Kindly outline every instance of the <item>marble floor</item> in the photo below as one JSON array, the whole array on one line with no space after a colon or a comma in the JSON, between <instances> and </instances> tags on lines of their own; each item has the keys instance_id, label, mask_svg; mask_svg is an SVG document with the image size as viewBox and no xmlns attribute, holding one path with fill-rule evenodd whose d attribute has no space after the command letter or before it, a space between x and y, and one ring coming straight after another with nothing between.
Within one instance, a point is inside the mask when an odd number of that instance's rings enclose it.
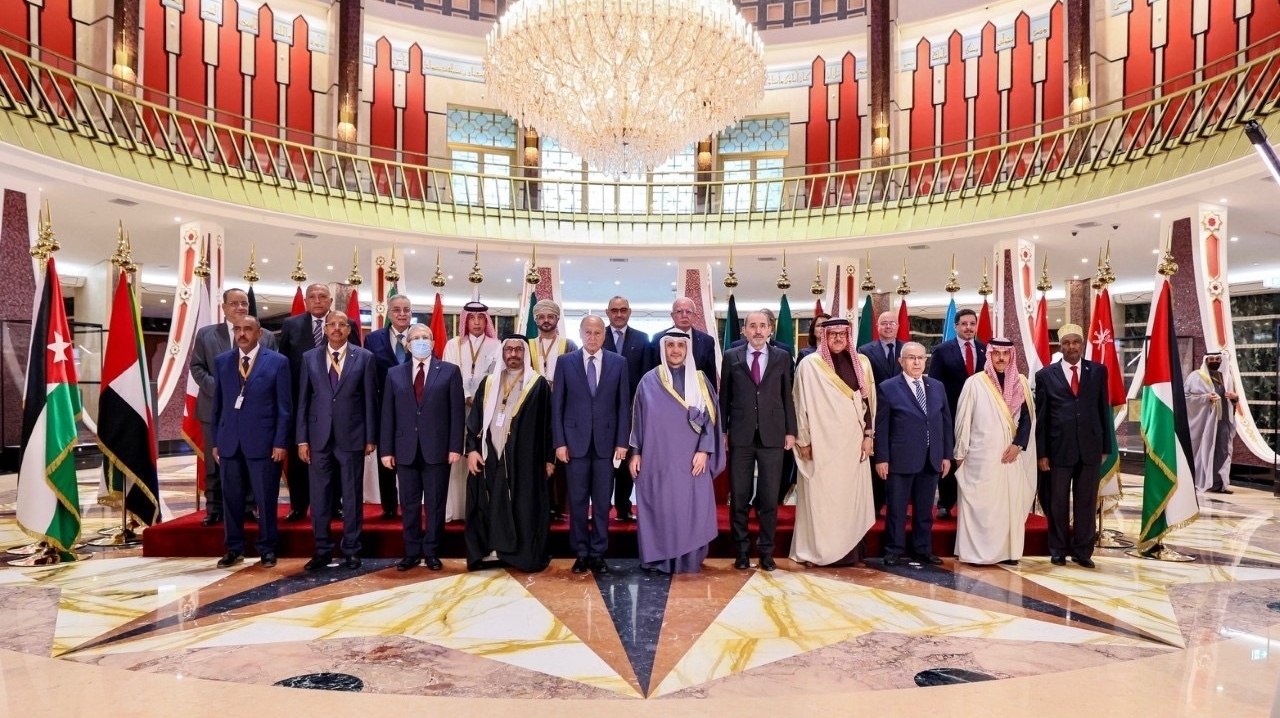
<instances>
[{"instance_id":1,"label":"marble floor","mask_svg":"<svg viewBox=\"0 0 1280 718\"><path fill-rule=\"evenodd\" d=\"M876 559L863 568L807 569L782 559L776 572L736 571L727 560L709 560L702 575L648 576L635 561L614 560L609 576L573 575L566 560L536 575L498 569L467 574L460 560L445 560L445 571L395 571L393 559L367 559L360 570L302 571L303 559L284 559L272 570L252 561L223 571L210 559L144 559L136 549L93 550L93 559L55 567L0 567L0 715L223 715L235 709L331 715L373 710L449 710L480 714L575 715L610 710L629 715L777 714L800 706L854 715L893 710L952 715L1112 715L1280 716L1280 500L1263 491L1239 487L1233 496L1202 497L1199 521L1175 533L1167 544L1198 559L1189 563L1154 562L1100 549L1095 570L1052 566L1045 557L1025 558L1018 567L971 567L948 560L940 567L884 566ZM166 458L162 494L169 517L194 510L193 463ZM0 475L0 552L26 543L13 518L14 478ZM81 487L86 534L115 523L94 501L94 475L87 471ZM1140 488L1132 488L1106 525L1133 536L1140 513Z\"/></svg>"}]
</instances>

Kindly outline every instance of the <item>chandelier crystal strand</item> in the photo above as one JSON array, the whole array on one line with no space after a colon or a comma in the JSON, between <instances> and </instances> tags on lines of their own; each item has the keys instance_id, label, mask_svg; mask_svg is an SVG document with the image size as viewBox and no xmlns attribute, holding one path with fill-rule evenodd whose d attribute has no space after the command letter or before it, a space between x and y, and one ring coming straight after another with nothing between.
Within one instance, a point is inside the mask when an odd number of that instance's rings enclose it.
<instances>
[{"instance_id":1,"label":"chandelier crystal strand","mask_svg":"<svg viewBox=\"0 0 1280 718\"><path fill-rule=\"evenodd\" d=\"M658 166L680 150L722 130L752 110L763 97L765 74L762 40L729 0L522 0L510 7L489 33L483 71L492 98L524 127L531 127L583 158L595 170L614 177L639 175Z\"/></svg>"}]
</instances>

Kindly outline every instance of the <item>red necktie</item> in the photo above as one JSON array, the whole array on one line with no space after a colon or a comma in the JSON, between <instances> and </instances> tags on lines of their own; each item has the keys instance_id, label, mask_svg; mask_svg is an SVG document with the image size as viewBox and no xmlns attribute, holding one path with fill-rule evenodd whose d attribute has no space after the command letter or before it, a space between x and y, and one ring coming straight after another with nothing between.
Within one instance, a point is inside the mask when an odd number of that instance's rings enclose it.
<instances>
[{"instance_id":1,"label":"red necktie","mask_svg":"<svg viewBox=\"0 0 1280 718\"><path fill-rule=\"evenodd\" d=\"M972 345L970 342L965 342L965 362L967 374L971 376L975 373L975 363Z\"/></svg>"},{"instance_id":2,"label":"red necktie","mask_svg":"<svg viewBox=\"0 0 1280 718\"><path fill-rule=\"evenodd\" d=\"M425 376L424 363L419 363L414 383L415 400L420 404L425 384Z\"/></svg>"},{"instance_id":3,"label":"red necktie","mask_svg":"<svg viewBox=\"0 0 1280 718\"><path fill-rule=\"evenodd\" d=\"M759 351L753 351L753 357L751 367L751 374L755 384L759 385L761 380L761 373L759 361L761 352Z\"/></svg>"},{"instance_id":4,"label":"red necktie","mask_svg":"<svg viewBox=\"0 0 1280 718\"><path fill-rule=\"evenodd\" d=\"M1078 365L1072 365L1071 370L1072 374L1071 379L1071 390L1074 395L1078 395L1079 384Z\"/></svg>"}]
</instances>

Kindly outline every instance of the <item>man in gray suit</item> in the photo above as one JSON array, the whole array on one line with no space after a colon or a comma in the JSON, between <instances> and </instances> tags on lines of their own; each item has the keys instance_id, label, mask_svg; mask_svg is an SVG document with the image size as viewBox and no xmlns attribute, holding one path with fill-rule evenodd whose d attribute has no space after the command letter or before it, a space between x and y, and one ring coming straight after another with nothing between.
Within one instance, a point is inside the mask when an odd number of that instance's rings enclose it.
<instances>
[{"instance_id":1,"label":"man in gray suit","mask_svg":"<svg viewBox=\"0 0 1280 718\"><path fill-rule=\"evenodd\" d=\"M352 570L360 567L360 536L362 528L364 457L373 452L377 442L377 370L372 353L349 343L350 323L345 313L334 311L328 314L324 326L327 344L304 353L299 388L298 404L295 408L297 449L300 459L310 465L309 473L312 526L316 544L314 555L304 568L311 572L327 566L334 547L330 532L333 486L337 480L343 503L349 509L344 513L341 549L346 558L344 567Z\"/></svg>"},{"instance_id":2,"label":"man in gray suit","mask_svg":"<svg viewBox=\"0 0 1280 718\"><path fill-rule=\"evenodd\" d=\"M770 571L777 568L772 556L776 526L779 486L782 479L784 452L793 448L797 431L793 391L793 369L789 351L768 344L773 324L762 310L748 313L743 331L747 343L725 352L720 378L720 407L727 438L731 489L731 531L737 554L735 569L750 569L748 522L753 495L760 527L757 543L761 568Z\"/></svg>"},{"instance_id":3,"label":"man in gray suit","mask_svg":"<svg viewBox=\"0 0 1280 718\"><path fill-rule=\"evenodd\" d=\"M217 525L223 521L222 501L223 494L218 462L213 460L214 433L211 422L215 388L214 357L234 348L233 333L235 324L251 313L247 293L239 288L228 288L222 294L222 309L226 321L200 328L195 335L190 364L191 374L200 386L196 404L196 416L201 423L204 447L206 515L201 523L205 526ZM273 350L277 347L274 334L263 331L258 345ZM246 492L246 520L254 521L252 492Z\"/></svg>"}]
</instances>

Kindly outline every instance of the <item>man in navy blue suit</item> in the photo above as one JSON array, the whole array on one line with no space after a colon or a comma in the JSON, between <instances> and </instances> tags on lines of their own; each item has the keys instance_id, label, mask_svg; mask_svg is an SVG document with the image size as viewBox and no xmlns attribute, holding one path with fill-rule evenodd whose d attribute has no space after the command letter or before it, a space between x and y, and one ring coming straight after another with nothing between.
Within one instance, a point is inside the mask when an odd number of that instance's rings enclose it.
<instances>
[{"instance_id":1,"label":"man in navy blue suit","mask_svg":"<svg viewBox=\"0 0 1280 718\"><path fill-rule=\"evenodd\" d=\"M943 561L932 552L932 506L939 476L950 469L954 446L954 425L942 383L923 375L925 351L921 343L909 342L903 345L900 357L903 373L878 385L879 399L876 412L874 444L875 470L879 480L885 480L887 496L885 566L894 566L901 562L905 549L905 525L908 502L912 508L912 538L914 561L936 565Z\"/></svg>"},{"instance_id":2,"label":"man in navy blue suit","mask_svg":"<svg viewBox=\"0 0 1280 718\"><path fill-rule=\"evenodd\" d=\"M881 313L877 322L877 339L857 347L857 352L867 357L871 365L875 382L877 387L885 381L901 374L902 368L899 359L904 342L897 339L898 325L896 312L887 311ZM873 483L873 498L876 515L880 514L886 502L884 484L878 481Z\"/></svg>"},{"instance_id":3,"label":"man in navy blue suit","mask_svg":"<svg viewBox=\"0 0 1280 718\"><path fill-rule=\"evenodd\" d=\"M309 464L312 526L316 544L313 558L304 566L309 572L327 567L334 548L330 527L333 505L331 498L336 483L345 506L349 507L343 518L342 552L346 558L344 567L353 570L361 566L360 541L363 519L363 481L366 456L374 451L377 440L377 412L376 371L372 353L349 343L350 323L345 313L334 311L329 314L324 325L327 344L304 354L296 417L296 437L300 459Z\"/></svg>"},{"instance_id":4,"label":"man in navy blue suit","mask_svg":"<svg viewBox=\"0 0 1280 718\"><path fill-rule=\"evenodd\" d=\"M692 353L695 364L707 377L712 386L718 386L718 366L716 360L716 340L710 335L692 327L698 313L694 301L687 297L679 297L673 302L671 316L673 328L659 333L651 338L648 355L648 367L655 367L661 362L659 342L662 336L668 331L675 331L692 336ZM713 318L709 318L708 323L713 323Z\"/></svg>"},{"instance_id":5,"label":"man in navy blue suit","mask_svg":"<svg viewBox=\"0 0 1280 718\"><path fill-rule=\"evenodd\" d=\"M628 299L616 295L608 303L607 313L610 325L605 336L604 349L621 355L627 361L629 398L633 401L640 380L649 369L654 368L648 364L648 348L649 338L646 333L629 327L631 312ZM632 512L631 494L634 484L628 466L625 462L614 471L614 486L613 501L618 521L632 523L637 519Z\"/></svg>"},{"instance_id":6,"label":"man in navy blue suit","mask_svg":"<svg viewBox=\"0 0 1280 718\"><path fill-rule=\"evenodd\" d=\"M578 574L591 570L599 575L610 572L604 557L608 544L608 518L614 470L626 458L630 437L630 394L626 361L616 353L604 351L605 324L598 316L585 316L580 325L582 348L556 358L552 400L552 433L557 459L566 465L569 500L570 544L578 557L571 570ZM592 516L588 528L588 508Z\"/></svg>"},{"instance_id":7,"label":"man in navy blue suit","mask_svg":"<svg viewBox=\"0 0 1280 718\"><path fill-rule=\"evenodd\" d=\"M459 368L434 357L431 329L425 325L414 324L407 333L411 360L388 371L383 394L379 449L382 464L397 471L406 556L396 565L398 571L407 571L423 561L430 570L440 571L443 566L437 555L442 533L451 464L460 459L463 451L465 407L462 379ZM426 527L422 526L424 502L426 507Z\"/></svg>"},{"instance_id":8,"label":"man in navy blue suit","mask_svg":"<svg viewBox=\"0 0 1280 718\"><path fill-rule=\"evenodd\" d=\"M966 308L957 312L954 326L957 338L942 343L935 347L927 367L927 375L943 384L950 413L954 416L964 384L972 375L984 371L986 362L986 345L976 340L977 315L974 310ZM938 487L938 519L948 519L953 517L958 495L958 488L953 471L944 471Z\"/></svg>"},{"instance_id":9,"label":"man in navy blue suit","mask_svg":"<svg viewBox=\"0 0 1280 718\"><path fill-rule=\"evenodd\" d=\"M407 333L412 321L412 304L408 295L398 294L387 301L390 325L370 332L365 338L364 347L374 355L376 374L375 385L380 405L387 372L392 368L410 360ZM379 490L382 509L381 519L387 520L396 519L398 501L395 470L378 462Z\"/></svg>"},{"instance_id":10,"label":"man in navy blue suit","mask_svg":"<svg viewBox=\"0 0 1280 718\"><path fill-rule=\"evenodd\" d=\"M292 428L292 385L287 358L260 345L262 330L256 317L247 315L236 320L234 331L236 348L215 357L215 389L212 419L216 443L214 454L222 472L226 554L218 561L218 567L225 568L241 562L245 553L244 516L246 483L252 491L260 509L256 546L263 568L276 566L277 518L280 466L287 454L288 437Z\"/></svg>"}]
</instances>

